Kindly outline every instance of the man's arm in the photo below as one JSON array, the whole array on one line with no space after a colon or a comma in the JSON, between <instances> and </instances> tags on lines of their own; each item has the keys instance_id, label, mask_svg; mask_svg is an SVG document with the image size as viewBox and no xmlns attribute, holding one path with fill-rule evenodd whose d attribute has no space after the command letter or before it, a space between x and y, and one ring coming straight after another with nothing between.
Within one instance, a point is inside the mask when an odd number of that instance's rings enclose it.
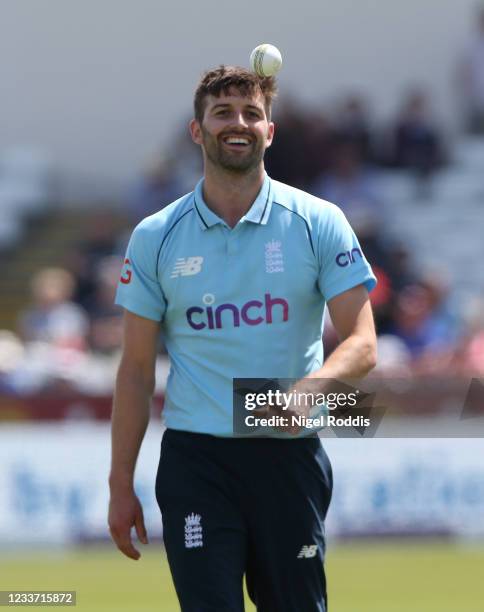
<instances>
[{"instance_id":1,"label":"man's arm","mask_svg":"<svg viewBox=\"0 0 484 612\"><path fill-rule=\"evenodd\" d=\"M364 285L359 285L334 297L327 303L332 321L341 342L331 355L326 359L322 367L296 382L290 390L294 392L294 402L287 412L281 412L281 408L268 407L257 411L258 415L263 416L281 415L287 417L299 414L307 416L311 406L300 405L297 398L299 394L313 394L335 392L340 390L340 382L350 379L358 379L367 375L376 365L377 345L376 335L371 306L367 290ZM287 425L279 428L287 432L297 434L302 430L300 426Z\"/></svg>"},{"instance_id":2,"label":"man's arm","mask_svg":"<svg viewBox=\"0 0 484 612\"><path fill-rule=\"evenodd\" d=\"M117 375L112 418L112 456L109 482L111 494L108 521L112 537L120 550L127 556L136 560L140 557L140 553L133 545L131 539L131 527L135 527L138 538L142 543L148 544L141 505L134 491L134 471L141 444L149 421L150 411L150 401L155 387L155 369L159 323L125 311L124 323L123 353Z\"/></svg>"},{"instance_id":3,"label":"man's arm","mask_svg":"<svg viewBox=\"0 0 484 612\"><path fill-rule=\"evenodd\" d=\"M323 366L317 371L312 373L309 378L343 379L364 377L375 367L377 358L377 341L371 306L367 290L364 285L358 285L336 296L327 303L332 322L341 342L331 355L326 359Z\"/></svg>"},{"instance_id":4,"label":"man's arm","mask_svg":"<svg viewBox=\"0 0 484 612\"><path fill-rule=\"evenodd\" d=\"M322 367L296 383L292 390L298 394L339 392L341 381L359 379L367 375L376 365L377 347L376 335L371 306L368 295L368 291L364 285L359 285L334 297L328 302L328 306L332 321L341 342L331 355L326 359ZM300 406L296 401L293 412L306 415L311 406ZM289 432L296 433L300 432L300 427L288 427Z\"/></svg>"}]
</instances>

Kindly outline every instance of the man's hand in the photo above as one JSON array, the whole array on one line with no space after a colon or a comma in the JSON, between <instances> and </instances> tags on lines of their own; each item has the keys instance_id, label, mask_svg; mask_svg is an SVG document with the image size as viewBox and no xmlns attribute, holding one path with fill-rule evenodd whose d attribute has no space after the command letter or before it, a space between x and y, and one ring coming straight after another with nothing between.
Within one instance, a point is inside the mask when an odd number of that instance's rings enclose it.
<instances>
[{"instance_id":1,"label":"man's hand","mask_svg":"<svg viewBox=\"0 0 484 612\"><path fill-rule=\"evenodd\" d=\"M295 436L299 434L305 428L298 424L298 417L302 417L309 418L312 407L312 403L305 401L305 394L317 393L318 389L319 381L306 378L298 381L288 390L283 391L284 398L282 403L272 403L262 407L258 408L253 411L254 416L265 418L269 418L273 416L285 418L287 424L276 425L275 429L284 433Z\"/></svg>"},{"instance_id":2,"label":"man's hand","mask_svg":"<svg viewBox=\"0 0 484 612\"><path fill-rule=\"evenodd\" d=\"M145 527L142 507L140 502L134 491L130 490L115 492L111 492L108 521L110 531L112 538L120 551L133 560L138 560L142 554L133 546L131 536L131 528L134 526L139 540L144 544L148 544L147 532Z\"/></svg>"}]
</instances>

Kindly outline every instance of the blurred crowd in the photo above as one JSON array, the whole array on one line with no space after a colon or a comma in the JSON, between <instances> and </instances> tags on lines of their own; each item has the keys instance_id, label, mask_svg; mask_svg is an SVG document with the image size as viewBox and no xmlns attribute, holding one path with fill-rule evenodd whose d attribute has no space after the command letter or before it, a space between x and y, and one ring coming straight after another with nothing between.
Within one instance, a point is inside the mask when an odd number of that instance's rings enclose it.
<instances>
[{"instance_id":1,"label":"blurred crowd","mask_svg":"<svg viewBox=\"0 0 484 612\"><path fill-rule=\"evenodd\" d=\"M296 101L286 98L277 101L275 111L276 137L265 158L266 168L271 177L338 203L349 217L378 216L384 212L374 172L387 168L407 171L415 176L418 196L430 196L431 175L447 162L446 137L436 118L428 96L423 88L414 88L407 94L396 117L387 127L377 123L364 96L357 93L351 93L341 99L334 110L317 112L300 106ZM129 194L129 213L134 223L160 209L160 203L170 202L191 189L202 173L201 159L198 149L189 141L188 131L183 130L170 148L171 155L158 157L150 163Z\"/></svg>"},{"instance_id":2,"label":"blurred crowd","mask_svg":"<svg viewBox=\"0 0 484 612\"><path fill-rule=\"evenodd\" d=\"M414 177L415 196L421 203L432 199L432 175L452 162L452 143L440 124L427 91L416 86L405 94L393 119L385 124L374 115L370 102L358 91L342 96L334 108L310 110L285 97L275 103L276 137L266 156L266 167L270 176L337 204L346 213L378 278L379 284L371 296L379 337L379 371L392 376L438 374L458 376L484 376L484 303L478 295L472 303L457 307L443 270L419 270L414 254L387 229L391 210L380 186L380 177L387 171L398 171ZM127 237L117 234L108 214L95 213L89 226L89 236L73 247L59 267L38 270L31 282L31 302L20 315L16 332L0 331L0 390L17 393L74 388L88 393L106 393L112 389L122 338L122 315L113 302ZM163 154L151 162L126 196L126 208L130 227L192 189L202 172L200 153L183 128ZM484 8L478 15L475 37L470 43L457 72L466 131L484 139ZM329 320L324 340L327 353L335 347L337 340ZM160 338L160 368L167 366Z\"/></svg>"}]
</instances>

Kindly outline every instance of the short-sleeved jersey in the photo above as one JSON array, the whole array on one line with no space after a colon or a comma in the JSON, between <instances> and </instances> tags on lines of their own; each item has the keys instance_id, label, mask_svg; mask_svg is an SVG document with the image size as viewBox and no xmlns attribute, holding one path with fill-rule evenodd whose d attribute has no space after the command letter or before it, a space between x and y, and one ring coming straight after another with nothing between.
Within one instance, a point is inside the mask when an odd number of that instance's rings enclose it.
<instances>
[{"instance_id":1,"label":"short-sleeved jersey","mask_svg":"<svg viewBox=\"0 0 484 612\"><path fill-rule=\"evenodd\" d=\"M195 190L144 220L135 228L129 244L115 302L137 315L160 322L171 365L166 391L164 417L166 426L174 429L225 436L232 436L233 378L300 378L320 368L323 362L322 332L325 303L350 288L363 283L369 291L375 286L376 280L353 231L339 207L267 177L249 212L232 229L205 204L203 197L203 179Z\"/></svg>"}]
</instances>

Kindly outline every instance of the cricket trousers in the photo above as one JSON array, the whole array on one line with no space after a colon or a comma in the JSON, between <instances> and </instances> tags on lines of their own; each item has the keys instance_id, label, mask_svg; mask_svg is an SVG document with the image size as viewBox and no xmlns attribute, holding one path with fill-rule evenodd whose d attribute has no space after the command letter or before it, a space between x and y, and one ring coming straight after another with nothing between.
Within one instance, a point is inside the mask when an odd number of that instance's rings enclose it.
<instances>
[{"instance_id":1,"label":"cricket trousers","mask_svg":"<svg viewBox=\"0 0 484 612\"><path fill-rule=\"evenodd\" d=\"M327 612L326 580L323 566L325 553L324 522L332 493L332 470L318 437L301 439L247 438L224 438L167 429L164 434L156 483L156 495L162 515L164 540L169 564L182 612L244 612L243 579L245 574L248 593L259 612Z\"/></svg>"}]
</instances>

